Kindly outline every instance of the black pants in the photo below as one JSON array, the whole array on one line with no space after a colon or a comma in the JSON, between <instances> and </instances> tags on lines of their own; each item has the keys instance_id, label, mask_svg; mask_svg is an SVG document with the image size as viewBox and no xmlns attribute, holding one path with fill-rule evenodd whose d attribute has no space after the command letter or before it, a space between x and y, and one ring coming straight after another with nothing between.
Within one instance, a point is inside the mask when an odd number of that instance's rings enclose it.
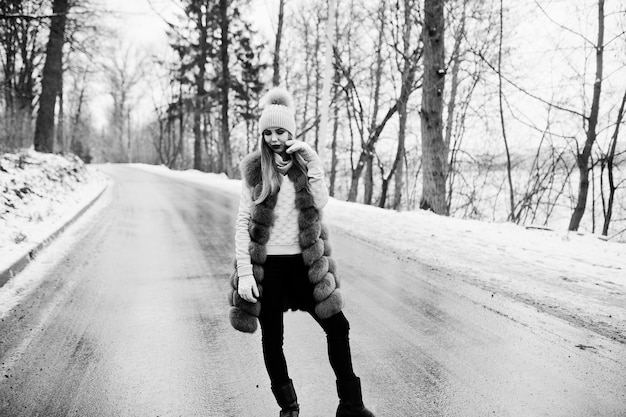
<instances>
[{"instance_id":1,"label":"black pants","mask_svg":"<svg viewBox=\"0 0 626 417\"><path fill-rule=\"evenodd\" d=\"M265 363L272 386L282 386L289 381L287 366L283 350L283 312L286 307L297 306L301 309L307 311L320 325L327 335L328 353L331 366L338 381L346 381L357 378L353 371L349 341L349 324L342 311L326 319L321 319L315 315L314 309L315 303L312 294L312 285L308 279L308 268L304 263L301 255L280 255L278 256L268 256L264 267L263 292L261 300L261 312L259 318L262 331L262 344Z\"/></svg>"}]
</instances>

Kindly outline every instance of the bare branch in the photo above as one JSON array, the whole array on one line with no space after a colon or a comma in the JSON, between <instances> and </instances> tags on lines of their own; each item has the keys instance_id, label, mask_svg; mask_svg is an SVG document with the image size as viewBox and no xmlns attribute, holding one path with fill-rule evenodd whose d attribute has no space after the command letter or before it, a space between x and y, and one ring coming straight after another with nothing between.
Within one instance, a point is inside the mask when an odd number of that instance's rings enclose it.
<instances>
[{"instance_id":1,"label":"bare branch","mask_svg":"<svg viewBox=\"0 0 626 417\"><path fill-rule=\"evenodd\" d=\"M553 23L562 29L572 34L581 38L593 48L596 49L598 46L592 41L581 34L563 25L552 18L546 11L542 6L539 1L535 0L534 2L545 16Z\"/></svg>"},{"instance_id":2,"label":"bare branch","mask_svg":"<svg viewBox=\"0 0 626 417\"><path fill-rule=\"evenodd\" d=\"M39 15L17 14L0 14L0 20L20 19L29 20L42 20L60 16L65 14L57 13L53 13L51 14Z\"/></svg>"},{"instance_id":3,"label":"bare branch","mask_svg":"<svg viewBox=\"0 0 626 417\"><path fill-rule=\"evenodd\" d=\"M550 102L530 92L513 81L506 76L502 75L502 79L521 92L534 99L552 107L556 109L570 113L587 120L588 116L585 115L578 111L567 108ZM471 51L476 55L492 70L496 73L498 73L498 69L492 64L486 58L481 51L478 51L471 47Z\"/></svg>"}]
</instances>

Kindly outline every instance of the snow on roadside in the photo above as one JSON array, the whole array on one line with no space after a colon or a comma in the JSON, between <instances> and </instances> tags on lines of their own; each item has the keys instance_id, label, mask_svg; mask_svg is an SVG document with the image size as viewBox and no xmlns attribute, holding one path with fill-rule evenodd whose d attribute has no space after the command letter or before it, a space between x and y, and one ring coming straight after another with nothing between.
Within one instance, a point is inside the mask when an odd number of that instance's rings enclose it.
<instances>
[{"instance_id":1,"label":"snow on roadside","mask_svg":"<svg viewBox=\"0 0 626 417\"><path fill-rule=\"evenodd\" d=\"M4 270L22 256L31 250L62 226L95 197L105 186L107 179L102 173L86 165L74 155L62 155L38 153L31 149L15 154L0 154L0 189L2 193L0 199L0 272Z\"/></svg>"}]
</instances>

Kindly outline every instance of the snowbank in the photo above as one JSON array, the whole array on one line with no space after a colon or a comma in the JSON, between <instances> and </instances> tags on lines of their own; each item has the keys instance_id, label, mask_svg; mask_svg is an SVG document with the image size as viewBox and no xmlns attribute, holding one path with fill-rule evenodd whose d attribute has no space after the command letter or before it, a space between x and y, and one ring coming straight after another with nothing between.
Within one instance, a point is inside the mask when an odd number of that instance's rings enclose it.
<instances>
[{"instance_id":1,"label":"snowbank","mask_svg":"<svg viewBox=\"0 0 626 417\"><path fill-rule=\"evenodd\" d=\"M39 153L28 149L18 154L4 154L0 156L0 189L2 193L0 199L0 272L28 253L64 225L103 190L107 180L103 174L85 165L80 159L73 155L60 155Z\"/></svg>"}]
</instances>

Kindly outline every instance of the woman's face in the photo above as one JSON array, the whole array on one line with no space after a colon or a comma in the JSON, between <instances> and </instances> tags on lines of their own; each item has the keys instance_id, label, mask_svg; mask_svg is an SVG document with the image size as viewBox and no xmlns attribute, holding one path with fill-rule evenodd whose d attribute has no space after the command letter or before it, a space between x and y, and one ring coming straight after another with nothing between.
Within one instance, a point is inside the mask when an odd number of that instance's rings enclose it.
<instances>
[{"instance_id":1,"label":"woman's face","mask_svg":"<svg viewBox=\"0 0 626 417\"><path fill-rule=\"evenodd\" d=\"M262 134L265 142L275 153L284 154L286 149L285 143L289 138L289 132L282 128L268 128L263 131Z\"/></svg>"}]
</instances>

